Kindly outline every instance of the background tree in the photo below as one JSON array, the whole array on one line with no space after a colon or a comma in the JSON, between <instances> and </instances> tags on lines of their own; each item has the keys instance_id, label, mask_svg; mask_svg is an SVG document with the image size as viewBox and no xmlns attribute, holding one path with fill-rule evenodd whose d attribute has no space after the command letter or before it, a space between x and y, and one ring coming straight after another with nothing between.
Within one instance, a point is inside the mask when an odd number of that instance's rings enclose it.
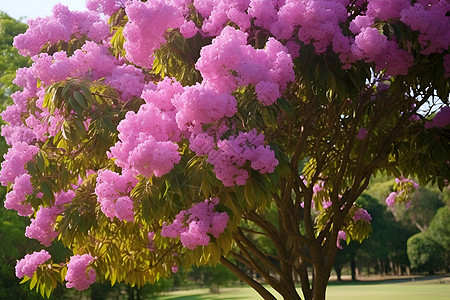
<instances>
[{"instance_id":1,"label":"background tree","mask_svg":"<svg viewBox=\"0 0 450 300\"><path fill-rule=\"evenodd\" d=\"M449 237L450 231L450 206L446 206L439 209L436 213L432 220L430 225L427 231L431 238L437 242L440 246L443 254L444 262L441 266L445 268L447 272L449 272L450 266L450 235Z\"/></svg>"},{"instance_id":2,"label":"background tree","mask_svg":"<svg viewBox=\"0 0 450 300\"><path fill-rule=\"evenodd\" d=\"M443 253L441 249L439 244L433 239L423 232L419 232L421 233L416 234L409 238L407 243L408 255L409 260L411 264L411 268L420 271L426 271L432 274L438 269L442 266L443 257Z\"/></svg>"},{"instance_id":3,"label":"background tree","mask_svg":"<svg viewBox=\"0 0 450 300\"><path fill-rule=\"evenodd\" d=\"M419 271L427 271L431 273L435 271L445 269L447 272L449 268L449 253L450 247L448 235L450 227L450 210L448 206L444 206L438 210L432 220L430 225L427 230L415 235L408 239L408 257L411 263L411 267Z\"/></svg>"},{"instance_id":4,"label":"background tree","mask_svg":"<svg viewBox=\"0 0 450 300\"><path fill-rule=\"evenodd\" d=\"M2 111L6 106L6 104L11 104L11 100L8 100L11 94L20 88L12 83L12 82L15 77L16 70L20 68L29 66L32 62L29 58L21 56L18 52L16 48L13 47L13 38L19 34L25 32L28 26L20 21L14 19L10 17L5 13L0 11L0 100Z\"/></svg>"},{"instance_id":5,"label":"background tree","mask_svg":"<svg viewBox=\"0 0 450 300\"><path fill-rule=\"evenodd\" d=\"M18 275L48 296L59 281L83 291L97 279L141 285L171 274L180 266L221 263L266 299L276 299L251 273L256 273L286 299L300 299L294 279L299 276L304 299L324 300L327 283L342 239L361 241L370 234L370 214L355 202L368 185L373 174L382 172L399 178L389 203L407 203L418 186L406 177L414 175L423 183L433 182L443 189L450 176L448 122L449 29L447 1L394 1L305 1L139 1L89 0L89 12L72 12L62 5L55 6L52 16L31 23L26 33L15 38L14 44L22 55L33 57L32 67L19 69L15 82L24 89L12 95L14 102L1 116L10 124L1 130L10 146L0 173L0 182L9 187L5 206L33 219L25 234L47 247L57 238L74 254L64 260L52 256L44 249L17 262ZM271 240L276 250L260 248L260 235ZM108 24L99 13L110 16Z\"/></svg>"}]
</instances>

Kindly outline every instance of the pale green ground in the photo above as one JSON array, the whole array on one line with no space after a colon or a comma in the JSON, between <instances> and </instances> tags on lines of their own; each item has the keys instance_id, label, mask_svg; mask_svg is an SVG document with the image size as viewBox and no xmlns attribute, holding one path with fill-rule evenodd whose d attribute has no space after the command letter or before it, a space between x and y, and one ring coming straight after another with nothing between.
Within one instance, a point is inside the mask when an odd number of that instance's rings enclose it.
<instances>
[{"instance_id":1,"label":"pale green ground","mask_svg":"<svg viewBox=\"0 0 450 300\"><path fill-rule=\"evenodd\" d=\"M367 283L330 285L327 290L327 300L388 300L450 300L450 277L428 281L421 281L402 283ZM170 295L158 297L157 300L212 300L216 299L229 300L236 300L243 299L254 300L261 299L258 294L248 287L240 288L221 288L220 294L216 295L210 294L208 289L199 289L187 291L181 291L170 293Z\"/></svg>"}]
</instances>

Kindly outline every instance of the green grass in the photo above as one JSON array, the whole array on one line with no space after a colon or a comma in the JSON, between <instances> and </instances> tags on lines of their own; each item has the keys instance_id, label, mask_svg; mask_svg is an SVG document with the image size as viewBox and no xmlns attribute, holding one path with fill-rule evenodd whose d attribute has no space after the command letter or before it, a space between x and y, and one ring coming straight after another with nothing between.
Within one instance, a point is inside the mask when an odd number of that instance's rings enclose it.
<instances>
[{"instance_id":1,"label":"green grass","mask_svg":"<svg viewBox=\"0 0 450 300\"><path fill-rule=\"evenodd\" d=\"M448 276L445 280L434 280L398 283L393 283L388 281L382 282L367 282L331 284L327 290L327 300L389 300L446 300L450 299L450 281ZM220 288L220 294L210 294L208 289L199 289L173 292L157 298L159 300L213 300L217 299L226 300L236 300L243 299L254 300L261 299L259 295L249 287L236 288ZM282 300L282 297L277 298Z\"/></svg>"},{"instance_id":2,"label":"green grass","mask_svg":"<svg viewBox=\"0 0 450 300\"><path fill-rule=\"evenodd\" d=\"M392 284L389 283L385 284L355 285L343 286L330 286L327 292L327 300L355 300L359 299L370 300L432 300L448 300L450 296L450 284L432 284L412 283Z\"/></svg>"}]
</instances>

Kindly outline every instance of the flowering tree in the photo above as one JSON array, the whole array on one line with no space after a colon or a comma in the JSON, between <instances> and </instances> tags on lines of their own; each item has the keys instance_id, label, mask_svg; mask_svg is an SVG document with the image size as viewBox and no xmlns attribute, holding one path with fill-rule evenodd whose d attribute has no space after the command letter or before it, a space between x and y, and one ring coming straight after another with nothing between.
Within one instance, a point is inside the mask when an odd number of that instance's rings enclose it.
<instances>
[{"instance_id":1,"label":"flowering tree","mask_svg":"<svg viewBox=\"0 0 450 300\"><path fill-rule=\"evenodd\" d=\"M54 7L52 16L29 21L29 29L14 39L20 53L33 59L32 67L18 69L15 83L24 89L12 95L14 103L1 114L8 125L1 128L10 148L1 167L0 183L10 188L4 206L32 219L25 234L47 247L59 239L74 255L65 261L53 261L46 250L27 256L17 264L16 274L47 295L60 282L67 281L67 287L85 289L96 280L142 285L177 271L178 266L222 263L266 299L276 298L245 271L249 268L257 273L286 299L300 299L293 277L300 277L303 299L324 299L328 279L341 241L362 240L369 235L371 215L354 203L377 171L398 175L396 191L387 202L408 203L408 195L417 187L407 177L414 174L422 182L431 181L445 187L450 174L448 83L450 71L448 2L436 0L357 1L343 0L158 0L146 1L88 0L86 12L73 12L61 4ZM256 238L261 235L270 240L277 250L268 254L256 244ZM312 286L308 276L312 272Z\"/></svg>"}]
</instances>

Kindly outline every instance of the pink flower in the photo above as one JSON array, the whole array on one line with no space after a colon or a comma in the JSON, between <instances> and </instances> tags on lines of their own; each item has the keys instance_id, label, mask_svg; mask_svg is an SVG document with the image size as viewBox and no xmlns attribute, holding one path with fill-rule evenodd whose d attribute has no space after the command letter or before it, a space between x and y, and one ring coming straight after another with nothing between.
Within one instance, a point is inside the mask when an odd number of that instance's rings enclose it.
<instances>
[{"instance_id":1,"label":"pink flower","mask_svg":"<svg viewBox=\"0 0 450 300\"><path fill-rule=\"evenodd\" d=\"M31 184L31 176L28 174L24 174L15 178L13 190L6 194L6 200L4 203L5 208L9 209L13 209L17 211L20 216L28 216L32 215L34 211L30 204L25 202L27 196L33 194L33 188Z\"/></svg>"},{"instance_id":2,"label":"pink flower","mask_svg":"<svg viewBox=\"0 0 450 300\"><path fill-rule=\"evenodd\" d=\"M38 147L28 144L24 142L17 142L12 146L4 156L5 160L1 163L0 178L0 183L5 186L9 183L14 182L15 178L22 175L26 173L25 164L31 160L39 151Z\"/></svg>"},{"instance_id":3,"label":"pink flower","mask_svg":"<svg viewBox=\"0 0 450 300\"><path fill-rule=\"evenodd\" d=\"M353 216L353 220L356 222L360 220L361 220L369 224L372 219L371 215L364 209L362 208L360 208L356 210Z\"/></svg>"},{"instance_id":4,"label":"pink flower","mask_svg":"<svg viewBox=\"0 0 450 300\"><path fill-rule=\"evenodd\" d=\"M346 240L347 238L347 236L345 232L343 231L339 231L338 233L337 240L337 244L336 244L339 249L343 249L342 245L341 247L341 242L342 240Z\"/></svg>"},{"instance_id":5,"label":"pink flower","mask_svg":"<svg viewBox=\"0 0 450 300\"><path fill-rule=\"evenodd\" d=\"M42 207L37 211L35 219L31 219L31 224L26 227L25 235L30 238L36 239L43 245L47 247L51 245L53 240L58 236L58 232L55 231L54 226L57 218L64 210L58 207L54 206L55 207Z\"/></svg>"},{"instance_id":6,"label":"pink flower","mask_svg":"<svg viewBox=\"0 0 450 300\"><path fill-rule=\"evenodd\" d=\"M67 266L67 273L65 279L67 282L66 286L69 288L74 288L78 290L84 290L88 288L91 284L95 282L96 278L96 271L92 268L88 269L89 265L95 260L90 254L85 254L83 255L76 255L71 257L69 262Z\"/></svg>"},{"instance_id":7,"label":"pink flower","mask_svg":"<svg viewBox=\"0 0 450 300\"><path fill-rule=\"evenodd\" d=\"M249 132L240 132L238 136L232 136L225 140L218 141L217 145L218 149L211 151L208 155L208 162L214 165L214 171L218 179L220 179L225 186L240 185L244 185L249 177L247 170L243 168L247 161L251 161L251 168L262 173L269 173L273 172L278 163L274 153L269 146L264 146L264 135L257 133L255 129Z\"/></svg>"},{"instance_id":8,"label":"pink flower","mask_svg":"<svg viewBox=\"0 0 450 300\"><path fill-rule=\"evenodd\" d=\"M177 273L178 271L178 266L177 265L173 265L171 269L172 273Z\"/></svg>"},{"instance_id":9,"label":"pink flower","mask_svg":"<svg viewBox=\"0 0 450 300\"><path fill-rule=\"evenodd\" d=\"M22 259L18 261L17 262L15 269L16 273L16 276L19 278L26 276L31 278L36 271L37 267L42 264L44 263L52 257L50 255L47 251L43 250L39 251L41 252L33 252L32 254L28 254Z\"/></svg>"},{"instance_id":10,"label":"pink flower","mask_svg":"<svg viewBox=\"0 0 450 300\"><path fill-rule=\"evenodd\" d=\"M387 197L385 201L388 206L391 207L394 205L396 196L397 196L397 193L395 192L391 192L388 197Z\"/></svg>"},{"instance_id":11,"label":"pink flower","mask_svg":"<svg viewBox=\"0 0 450 300\"><path fill-rule=\"evenodd\" d=\"M182 25L184 20L181 9L173 6L161 0L153 0L144 3L140 1L127 1L125 4L125 9L128 17L128 21L123 30L123 34L126 40L123 47L126 51L126 57L135 64L147 68L151 68L153 64L153 52L161 46L165 41L164 33L170 28L178 28Z\"/></svg>"},{"instance_id":12,"label":"pink flower","mask_svg":"<svg viewBox=\"0 0 450 300\"><path fill-rule=\"evenodd\" d=\"M108 36L109 32L109 26L106 21L100 19L100 17L97 13L85 11L70 11L66 5L58 4L52 8L53 15L46 17L33 19L28 21L29 27L25 33L17 35L14 39L14 45L19 51L19 53L25 56L32 56L37 55L45 44L48 43L52 45L60 41L68 42L73 34L85 35L95 42L99 42Z\"/></svg>"},{"instance_id":13,"label":"pink flower","mask_svg":"<svg viewBox=\"0 0 450 300\"><path fill-rule=\"evenodd\" d=\"M103 13L110 16L111 15L115 13L120 7L123 7L123 2L124 4L125 0L87 0L86 6L89 10L98 12Z\"/></svg>"},{"instance_id":14,"label":"pink flower","mask_svg":"<svg viewBox=\"0 0 450 300\"><path fill-rule=\"evenodd\" d=\"M440 109L440 111L436 113L431 122L429 121L428 120L425 124L425 128L427 129L436 128L444 128L450 125L450 108L449 106L445 106Z\"/></svg>"},{"instance_id":15,"label":"pink flower","mask_svg":"<svg viewBox=\"0 0 450 300\"><path fill-rule=\"evenodd\" d=\"M198 29L193 21L192 20L190 21L184 21L180 28L180 32L183 36L184 38L188 39L193 37L198 31Z\"/></svg>"},{"instance_id":16,"label":"pink flower","mask_svg":"<svg viewBox=\"0 0 450 300\"><path fill-rule=\"evenodd\" d=\"M154 242L155 232L149 232L147 233L147 237L149 244L148 243L147 247L150 251L154 251L155 249Z\"/></svg>"},{"instance_id":17,"label":"pink flower","mask_svg":"<svg viewBox=\"0 0 450 300\"><path fill-rule=\"evenodd\" d=\"M357 139L362 140L364 140L366 137L368 132L366 128L361 128L358 130L357 137L356 135Z\"/></svg>"},{"instance_id":18,"label":"pink flower","mask_svg":"<svg viewBox=\"0 0 450 300\"><path fill-rule=\"evenodd\" d=\"M141 95L145 85L145 76L140 69L137 68L132 65L123 65L115 68L112 73L111 76L106 79L106 83L117 89L121 94L121 101L128 101L134 97L138 97Z\"/></svg>"},{"instance_id":19,"label":"pink flower","mask_svg":"<svg viewBox=\"0 0 450 300\"><path fill-rule=\"evenodd\" d=\"M217 212L213 211L214 207L218 204L219 199L215 198L212 198L196 204L186 211L184 210L177 214L173 223L168 225L164 222L161 232L161 236L175 238L180 237L181 244L185 247L192 250L201 245L208 245L210 241L209 233L216 238L223 232L227 224L229 217L226 212Z\"/></svg>"},{"instance_id":20,"label":"pink flower","mask_svg":"<svg viewBox=\"0 0 450 300\"><path fill-rule=\"evenodd\" d=\"M104 214L112 220L116 217L121 221L125 220L129 222L134 222L133 203L129 196L122 196L130 193L130 192L138 182L131 172L125 170L122 175L108 170L103 171L99 171L97 179L97 184L95 189L95 193L98 197L98 201L100 204L101 209Z\"/></svg>"}]
</instances>

